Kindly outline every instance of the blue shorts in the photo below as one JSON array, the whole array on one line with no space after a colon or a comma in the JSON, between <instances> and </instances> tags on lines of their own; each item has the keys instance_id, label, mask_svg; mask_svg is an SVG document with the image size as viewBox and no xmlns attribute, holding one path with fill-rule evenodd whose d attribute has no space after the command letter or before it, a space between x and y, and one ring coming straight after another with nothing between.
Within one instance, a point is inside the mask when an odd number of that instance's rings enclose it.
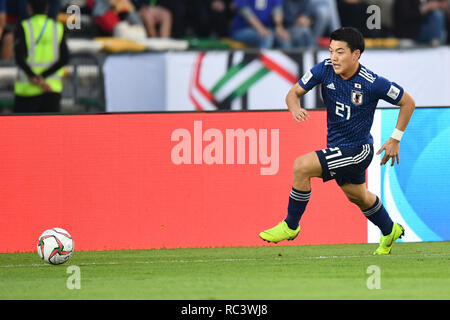
<instances>
[{"instance_id":1,"label":"blue shorts","mask_svg":"<svg viewBox=\"0 0 450 320\"><path fill-rule=\"evenodd\" d=\"M324 182L335 179L339 186L341 186L347 183L356 184L363 184L366 180L366 170L372 160L374 152L372 144L366 144L359 147L337 147L324 149L322 150L316 151L322 168L322 177Z\"/></svg>"}]
</instances>

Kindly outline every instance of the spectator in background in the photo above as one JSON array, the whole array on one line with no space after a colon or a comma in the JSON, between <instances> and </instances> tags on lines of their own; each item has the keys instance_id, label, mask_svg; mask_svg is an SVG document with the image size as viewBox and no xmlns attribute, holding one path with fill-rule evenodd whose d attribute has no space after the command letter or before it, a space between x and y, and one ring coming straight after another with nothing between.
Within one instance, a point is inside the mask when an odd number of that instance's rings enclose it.
<instances>
[{"instance_id":1,"label":"spectator in background","mask_svg":"<svg viewBox=\"0 0 450 320\"><path fill-rule=\"evenodd\" d=\"M450 45L450 0L448 0L445 11L446 19L446 32L447 44Z\"/></svg>"},{"instance_id":2,"label":"spectator in background","mask_svg":"<svg viewBox=\"0 0 450 320\"><path fill-rule=\"evenodd\" d=\"M314 23L312 27L312 32L315 39L326 36L330 32L341 28L341 22L336 0L311 0L311 6L312 16Z\"/></svg>"},{"instance_id":3,"label":"spectator in background","mask_svg":"<svg viewBox=\"0 0 450 320\"><path fill-rule=\"evenodd\" d=\"M0 0L0 40L1 52L0 54L2 59L11 59L14 51L13 46L15 25L21 21L30 17L27 8L27 0ZM48 16L55 20L59 12L61 4L61 0L49 0L49 11Z\"/></svg>"},{"instance_id":4,"label":"spectator in background","mask_svg":"<svg viewBox=\"0 0 450 320\"><path fill-rule=\"evenodd\" d=\"M364 1L360 0L338 0L338 9L341 20L342 26L348 26L353 27L357 29L362 33L364 37L369 37L369 31L366 25L368 15L367 14L367 9L368 5Z\"/></svg>"},{"instance_id":5,"label":"spectator in background","mask_svg":"<svg viewBox=\"0 0 450 320\"><path fill-rule=\"evenodd\" d=\"M209 9L210 7L212 26L212 30L215 35L220 38L227 37L229 36L230 23L234 14L234 0L209 0L210 4Z\"/></svg>"},{"instance_id":6,"label":"spectator in background","mask_svg":"<svg viewBox=\"0 0 450 320\"><path fill-rule=\"evenodd\" d=\"M173 38L194 37L206 38L213 37L224 37L228 35L229 25L229 21L233 12L233 0L168 0L167 5L173 16Z\"/></svg>"},{"instance_id":7,"label":"spectator in background","mask_svg":"<svg viewBox=\"0 0 450 320\"><path fill-rule=\"evenodd\" d=\"M167 4L173 16L173 33L175 38L194 37L200 37L205 38L210 35L210 17L208 8L209 0L192 0L188 1L184 0L170 0Z\"/></svg>"},{"instance_id":8,"label":"spectator in background","mask_svg":"<svg viewBox=\"0 0 450 320\"><path fill-rule=\"evenodd\" d=\"M27 0L6 0L6 10L8 18L8 23L12 24L16 24L20 21L29 17L26 8Z\"/></svg>"},{"instance_id":9,"label":"spectator in background","mask_svg":"<svg viewBox=\"0 0 450 320\"><path fill-rule=\"evenodd\" d=\"M24 20L29 18L29 13L27 9L27 0L7 0L7 8L9 13L14 16L20 20ZM49 7L47 15L52 19L56 20L56 19L61 7L61 0L49 0Z\"/></svg>"},{"instance_id":10,"label":"spectator in background","mask_svg":"<svg viewBox=\"0 0 450 320\"><path fill-rule=\"evenodd\" d=\"M172 24L172 15L170 11L166 8L161 5L162 0L133 0L134 5L138 11L143 22L145 26L148 36L154 38L170 38L171 34Z\"/></svg>"},{"instance_id":11,"label":"spectator in background","mask_svg":"<svg viewBox=\"0 0 450 320\"><path fill-rule=\"evenodd\" d=\"M231 26L231 33L233 40L264 49L268 49L274 46L278 46L286 50L292 47L290 33L284 28L283 21L283 4L282 0L235 0L236 9L236 13Z\"/></svg>"},{"instance_id":12,"label":"spectator in background","mask_svg":"<svg viewBox=\"0 0 450 320\"><path fill-rule=\"evenodd\" d=\"M88 0L88 4L92 11L92 13L95 22L106 35L111 35L116 37L128 39L134 41L141 41L146 39L146 33L144 25L138 13L130 0Z\"/></svg>"},{"instance_id":13,"label":"spectator in background","mask_svg":"<svg viewBox=\"0 0 450 320\"><path fill-rule=\"evenodd\" d=\"M52 19L56 20L61 8L61 0L49 0L49 4L48 17Z\"/></svg>"},{"instance_id":14,"label":"spectator in background","mask_svg":"<svg viewBox=\"0 0 450 320\"><path fill-rule=\"evenodd\" d=\"M419 43L435 46L445 43L445 28L445 12L448 7L448 0L423 0L396 0L394 4L394 32L396 37L401 38L405 38L414 40Z\"/></svg>"},{"instance_id":15,"label":"spectator in background","mask_svg":"<svg viewBox=\"0 0 450 320\"><path fill-rule=\"evenodd\" d=\"M3 33L4 28L6 25L6 0L0 0L0 37Z\"/></svg>"},{"instance_id":16,"label":"spectator in background","mask_svg":"<svg viewBox=\"0 0 450 320\"><path fill-rule=\"evenodd\" d=\"M12 58L13 50L13 43L14 39L13 34L13 29L7 23L6 0L0 0L0 55L2 60L8 60Z\"/></svg>"},{"instance_id":17,"label":"spectator in background","mask_svg":"<svg viewBox=\"0 0 450 320\"><path fill-rule=\"evenodd\" d=\"M63 24L55 21L47 16L48 8L48 0L28 0L29 7L31 14L31 18L25 20L16 27L14 49L16 62L19 68L18 78L15 84L15 90L14 113L21 113L59 112L61 96L63 85L62 77L63 73L62 67L69 62L69 51L66 43Z\"/></svg>"},{"instance_id":18,"label":"spectator in background","mask_svg":"<svg viewBox=\"0 0 450 320\"><path fill-rule=\"evenodd\" d=\"M283 5L284 20L291 37L292 45L295 48L312 48L316 47L316 41L312 33L311 27L313 23L312 16L312 11L311 0L284 0Z\"/></svg>"}]
</instances>

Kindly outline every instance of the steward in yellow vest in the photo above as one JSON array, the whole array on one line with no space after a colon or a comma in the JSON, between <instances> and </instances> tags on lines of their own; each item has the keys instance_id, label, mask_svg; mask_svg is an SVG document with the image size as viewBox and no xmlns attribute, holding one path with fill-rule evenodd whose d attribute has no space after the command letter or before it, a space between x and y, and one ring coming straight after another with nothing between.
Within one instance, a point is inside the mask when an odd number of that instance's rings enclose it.
<instances>
[{"instance_id":1,"label":"steward in yellow vest","mask_svg":"<svg viewBox=\"0 0 450 320\"><path fill-rule=\"evenodd\" d=\"M14 46L16 62L19 68L18 76L15 85L15 98L14 113L29 113L60 112L60 103L63 86L63 66L68 63L69 57L69 53L64 34L64 26L60 23L55 21L47 16L48 4L48 0L28 0L28 7L31 18L23 21L17 27L15 34L15 44Z\"/></svg>"}]
</instances>

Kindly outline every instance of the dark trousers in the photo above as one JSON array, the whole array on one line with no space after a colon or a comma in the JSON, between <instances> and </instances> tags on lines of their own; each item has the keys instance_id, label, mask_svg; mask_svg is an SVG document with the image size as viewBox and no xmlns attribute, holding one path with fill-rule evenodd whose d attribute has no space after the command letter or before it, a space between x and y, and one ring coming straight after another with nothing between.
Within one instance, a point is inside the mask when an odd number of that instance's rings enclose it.
<instances>
[{"instance_id":1,"label":"dark trousers","mask_svg":"<svg viewBox=\"0 0 450 320\"><path fill-rule=\"evenodd\" d=\"M167 3L167 7L171 12L173 17L172 22L172 36L175 38L182 38L188 36L202 37L200 38L210 37L212 32L214 31L218 37L224 37L229 35L229 22L234 14L230 8L231 0L225 0L227 8L224 12L216 12L211 9L211 4L212 0L192 0L188 1L184 0L168 0ZM194 33L189 35L188 29Z\"/></svg>"},{"instance_id":2,"label":"dark trousers","mask_svg":"<svg viewBox=\"0 0 450 320\"><path fill-rule=\"evenodd\" d=\"M41 95L29 97L15 95L14 106L13 113L56 113L60 112L60 108L61 94L52 92L53 93L45 93Z\"/></svg>"}]
</instances>

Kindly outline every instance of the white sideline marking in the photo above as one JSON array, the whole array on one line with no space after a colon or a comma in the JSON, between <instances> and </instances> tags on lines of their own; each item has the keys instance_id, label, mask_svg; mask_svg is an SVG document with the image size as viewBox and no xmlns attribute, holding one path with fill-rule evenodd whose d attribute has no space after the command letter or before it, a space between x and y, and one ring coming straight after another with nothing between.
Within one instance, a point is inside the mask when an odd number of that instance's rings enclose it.
<instances>
[{"instance_id":1,"label":"white sideline marking","mask_svg":"<svg viewBox=\"0 0 450 320\"><path fill-rule=\"evenodd\" d=\"M301 260L330 259L342 259L365 258L380 258L379 256L367 255L339 256L331 255L333 256L310 256L291 258L284 258L276 257L272 259L262 258L235 258L213 259L176 260L165 260L143 261L136 261L131 263L113 262L115 261L99 263L94 262L88 263L77 263L78 266L113 265L136 264L159 264L182 263L204 263L227 262L238 262L261 261L286 260L284 261ZM410 255L391 255L385 256L390 258L429 257L449 256L450 254L412 254ZM50 267L51 265L43 262L42 264L32 263L34 264L0 265L0 268L16 268L39 267Z\"/></svg>"}]
</instances>

